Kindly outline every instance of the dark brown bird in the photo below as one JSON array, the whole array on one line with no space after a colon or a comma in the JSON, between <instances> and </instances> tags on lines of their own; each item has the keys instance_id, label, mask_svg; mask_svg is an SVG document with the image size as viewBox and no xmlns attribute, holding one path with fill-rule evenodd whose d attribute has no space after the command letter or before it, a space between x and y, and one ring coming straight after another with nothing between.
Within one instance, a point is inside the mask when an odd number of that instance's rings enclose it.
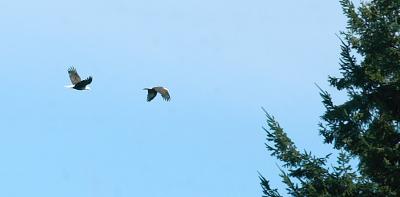
<instances>
[{"instance_id":1,"label":"dark brown bird","mask_svg":"<svg viewBox=\"0 0 400 197\"><path fill-rule=\"evenodd\" d=\"M87 79L83 80L82 81L79 75L74 67L70 67L68 70L68 73L72 84L64 87L71 88L78 90L90 90L90 88L88 85L92 82L92 78L90 75Z\"/></svg>"},{"instance_id":2,"label":"dark brown bird","mask_svg":"<svg viewBox=\"0 0 400 197\"><path fill-rule=\"evenodd\" d=\"M165 101L169 101L170 99L169 90L167 88L163 87L155 87L151 88L145 88L142 90L147 90L148 92L147 97L147 101L149 102L156 97L157 93L160 93L162 97Z\"/></svg>"}]
</instances>

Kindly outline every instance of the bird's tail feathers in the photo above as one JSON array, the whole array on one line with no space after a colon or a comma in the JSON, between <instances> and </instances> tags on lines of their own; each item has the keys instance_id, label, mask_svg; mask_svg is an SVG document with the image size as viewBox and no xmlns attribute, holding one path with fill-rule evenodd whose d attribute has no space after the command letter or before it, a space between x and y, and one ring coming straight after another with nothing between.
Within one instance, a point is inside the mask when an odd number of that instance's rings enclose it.
<instances>
[{"instance_id":1,"label":"bird's tail feathers","mask_svg":"<svg viewBox=\"0 0 400 197\"><path fill-rule=\"evenodd\" d=\"M75 86L73 85L67 85L63 87L67 88L73 88Z\"/></svg>"}]
</instances>

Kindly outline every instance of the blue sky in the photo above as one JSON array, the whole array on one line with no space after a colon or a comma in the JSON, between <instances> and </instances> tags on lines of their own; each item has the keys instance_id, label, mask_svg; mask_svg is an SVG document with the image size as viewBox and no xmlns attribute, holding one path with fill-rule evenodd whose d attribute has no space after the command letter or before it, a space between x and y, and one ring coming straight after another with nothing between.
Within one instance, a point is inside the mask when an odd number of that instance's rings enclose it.
<instances>
[{"instance_id":1,"label":"blue sky","mask_svg":"<svg viewBox=\"0 0 400 197\"><path fill-rule=\"evenodd\" d=\"M334 34L345 28L345 20L338 2L314 0L286 1L255 0L243 1L182 0L116 1L50 1L2 0L0 4L0 55L2 94L0 120L0 196L17 197L33 196L48 197L111 197L139 196L144 197L187 197L228 197L261 196L257 170L268 178L285 194L274 158L270 157L264 146L265 134L261 127L265 125L265 117L261 109L262 105L277 119L300 149L310 150L321 156L331 152L331 146L322 144L317 125L324 110L314 81L337 97L343 96L328 87L326 76L338 74L339 42ZM93 76L92 91L80 92L64 88L69 82L67 68L74 65L82 77ZM158 85L169 87L172 99L168 104L158 97L150 103L145 102L146 92L141 89Z\"/></svg>"}]
</instances>

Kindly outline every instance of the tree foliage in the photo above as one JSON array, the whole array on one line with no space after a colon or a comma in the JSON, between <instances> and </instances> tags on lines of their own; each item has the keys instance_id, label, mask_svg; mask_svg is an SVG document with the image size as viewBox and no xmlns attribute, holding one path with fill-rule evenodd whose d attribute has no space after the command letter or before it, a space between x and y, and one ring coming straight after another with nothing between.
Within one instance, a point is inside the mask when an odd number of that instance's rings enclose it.
<instances>
[{"instance_id":1,"label":"tree foliage","mask_svg":"<svg viewBox=\"0 0 400 197\"><path fill-rule=\"evenodd\" d=\"M324 138L324 143L333 144L334 148L341 151L338 157L336 166L330 168L326 165L328 156L320 158L314 156L309 152L300 152L273 117L267 113L267 128L263 128L267 135L266 147L271 154L284 163L281 173L284 182L287 186L287 193L293 196L400 196L400 61L400 0L375 0L363 2L357 7L349 0L340 0L344 14L348 17L346 31L340 33L341 48L340 69L341 77L329 77L329 83L340 91L346 91L348 95L348 101L338 105L333 102L331 96L328 92L321 90L320 94L326 110L322 117L320 133ZM265 196L281 196L276 189L271 189L268 181L260 175L261 183ZM359 162L358 169L352 169L349 163L351 157L357 158Z\"/></svg>"}]
</instances>

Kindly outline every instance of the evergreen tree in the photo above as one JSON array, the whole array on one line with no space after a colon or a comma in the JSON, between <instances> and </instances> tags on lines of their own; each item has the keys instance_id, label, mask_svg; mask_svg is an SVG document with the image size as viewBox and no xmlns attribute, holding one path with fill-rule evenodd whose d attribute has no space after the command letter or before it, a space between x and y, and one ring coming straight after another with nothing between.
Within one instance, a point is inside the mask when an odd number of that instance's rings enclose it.
<instances>
[{"instance_id":1,"label":"evergreen tree","mask_svg":"<svg viewBox=\"0 0 400 197\"><path fill-rule=\"evenodd\" d=\"M284 162L281 176L289 194L293 196L400 196L400 54L400 0L373 0L362 3L358 8L349 0L340 0L343 10L348 19L346 31L340 33L341 41L340 77L329 77L330 85L341 91L346 91L348 95L348 100L339 106L334 104L329 93L321 90L321 95L326 111L323 115L320 125L320 133L324 138L325 143L333 144L334 148L341 151L338 157L336 166L329 168L326 163L329 156L319 158L314 156L309 152L300 152L273 117L267 113L267 128L264 128L267 134L267 148L271 153L271 155ZM260 175L264 196L281 196L276 189L272 189L266 179ZM358 168L354 171L349 164L350 157L358 158L359 163Z\"/></svg>"}]
</instances>

